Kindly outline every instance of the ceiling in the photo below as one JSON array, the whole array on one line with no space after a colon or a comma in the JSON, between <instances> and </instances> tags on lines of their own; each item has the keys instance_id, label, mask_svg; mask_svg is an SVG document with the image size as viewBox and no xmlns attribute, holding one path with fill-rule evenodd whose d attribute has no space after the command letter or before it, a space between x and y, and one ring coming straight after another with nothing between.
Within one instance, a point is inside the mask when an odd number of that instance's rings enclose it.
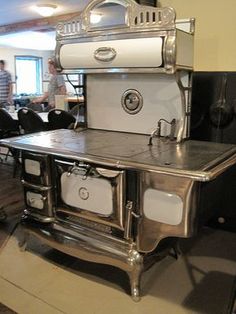
<instances>
[{"instance_id":1,"label":"ceiling","mask_svg":"<svg viewBox=\"0 0 236 314\"><path fill-rule=\"evenodd\" d=\"M33 32L29 29L23 32L18 32L17 29L25 22L39 19L43 19L32 8L37 4L43 4L47 3L54 4L57 6L54 16L62 15L72 13L80 12L87 5L90 0L61 0L51 1L49 0L43 1L15 0L1 1L0 12L1 19L0 20L0 26L10 25L15 27L12 28L11 34L0 34L0 46L5 46L22 48L29 49L50 50L54 49L55 43L55 32L51 30L52 31L37 32Z\"/></svg>"},{"instance_id":2,"label":"ceiling","mask_svg":"<svg viewBox=\"0 0 236 314\"><path fill-rule=\"evenodd\" d=\"M27 21L40 18L40 16L31 8L37 4L43 4L48 3L58 5L56 10L55 15L60 15L73 12L80 11L85 7L89 0L57 0L49 1L51 0L42 1L18 0L7 0L1 1L0 12L1 19L0 20L0 25L5 25L14 23L19 22Z\"/></svg>"}]
</instances>

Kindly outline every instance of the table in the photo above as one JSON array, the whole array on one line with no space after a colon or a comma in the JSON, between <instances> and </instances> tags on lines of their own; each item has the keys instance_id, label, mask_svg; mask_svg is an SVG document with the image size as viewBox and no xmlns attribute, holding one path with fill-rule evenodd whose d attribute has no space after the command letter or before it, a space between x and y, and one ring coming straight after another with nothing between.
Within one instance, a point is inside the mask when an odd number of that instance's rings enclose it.
<instances>
[{"instance_id":1,"label":"table","mask_svg":"<svg viewBox=\"0 0 236 314\"><path fill-rule=\"evenodd\" d=\"M84 96L77 96L79 97L74 96L70 96L66 98L66 101L70 103L79 103L84 102Z\"/></svg>"}]
</instances>

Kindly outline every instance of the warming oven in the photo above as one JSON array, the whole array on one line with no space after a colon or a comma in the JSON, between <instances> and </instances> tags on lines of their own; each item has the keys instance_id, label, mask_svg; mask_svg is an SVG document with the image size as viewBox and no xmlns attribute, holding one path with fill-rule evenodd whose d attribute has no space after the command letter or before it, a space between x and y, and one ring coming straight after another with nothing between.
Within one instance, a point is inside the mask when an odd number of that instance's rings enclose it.
<instances>
[{"instance_id":1,"label":"warming oven","mask_svg":"<svg viewBox=\"0 0 236 314\"><path fill-rule=\"evenodd\" d=\"M191 75L193 64L193 36L194 20L176 21L174 9L140 6L131 0L109 1L94 0L90 3L80 15L72 20L58 23L56 57L58 70L67 75L85 74L87 85L85 119L84 124L73 130L58 130L25 135L20 137L1 140L2 144L22 150L23 182L25 194L25 210L21 220L25 237L23 245L27 242L27 236L35 236L52 247L84 260L116 266L128 272L133 300L140 300L140 278L143 271L153 263L168 254L169 250L175 248L178 238L193 236L201 224L210 217L222 189L230 185L225 174L235 170L236 148L232 145L188 140L190 123ZM95 14L102 19L96 23L92 19Z\"/></svg>"}]
</instances>

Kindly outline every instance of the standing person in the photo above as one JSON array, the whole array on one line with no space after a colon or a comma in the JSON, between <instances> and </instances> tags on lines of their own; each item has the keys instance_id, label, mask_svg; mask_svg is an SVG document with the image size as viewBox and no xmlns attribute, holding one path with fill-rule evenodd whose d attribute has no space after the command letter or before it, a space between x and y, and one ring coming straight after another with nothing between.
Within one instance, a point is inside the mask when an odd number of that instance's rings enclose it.
<instances>
[{"instance_id":1,"label":"standing person","mask_svg":"<svg viewBox=\"0 0 236 314\"><path fill-rule=\"evenodd\" d=\"M0 60L0 107L5 107L7 103L12 104L12 83L11 74L7 71L5 69L5 62L4 60Z\"/></svg>"},{"instance_id":2,"label":"standing person","mask_svg":"<svg viewBox=\"0 0 236 314\"><path fill-rule=\"evenodd\" d=\"M50 58L48 61L48 69L51 76L48 87L48 91L44 93L44 95L33 100L33 103L41 103L47 100L48 100L48 110L55 108L55 95L66 95L66 89L65 82L63 76L63 75L58 74L54 60Z\"/></svg>"}]
</instances>

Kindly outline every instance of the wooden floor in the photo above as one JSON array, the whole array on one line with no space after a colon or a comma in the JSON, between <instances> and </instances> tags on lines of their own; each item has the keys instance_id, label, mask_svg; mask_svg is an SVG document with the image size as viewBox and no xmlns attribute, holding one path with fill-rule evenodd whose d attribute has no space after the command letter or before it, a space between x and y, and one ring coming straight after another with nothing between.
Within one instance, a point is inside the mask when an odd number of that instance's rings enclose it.
<instances>
[{"instance_id":1,"label":"wooden floor","mask_svg":"<svg viewBox=\"0 0 236 314\"><path fill-rule=\"evenodd\" d=\"M0 249L2 248L11 234L14 230L18 222L24 207L23 198L23 191L20 180L20 168L15 178L13 178L13 162L10 156L7 161L3 160L0 164ZM0 313L8 314L12 314L16 313L4 305L0 303Z\"/></svg>"},{"instance_id":2,"label":"wooden floor","mask_svg":"<svg viewBox=\"0 0 236 314\"><path fill-rule=\"evenodd\" d=\"M15 226L24 207L23 198L23 189L20 180L20 170L19 168L15 178L13 178L13 163L10 156L7 161L0 162L0 248L4 242L6 237L10 234ZM5 219L2 218L6 215Z\"/></svg>"}]
</instances>

